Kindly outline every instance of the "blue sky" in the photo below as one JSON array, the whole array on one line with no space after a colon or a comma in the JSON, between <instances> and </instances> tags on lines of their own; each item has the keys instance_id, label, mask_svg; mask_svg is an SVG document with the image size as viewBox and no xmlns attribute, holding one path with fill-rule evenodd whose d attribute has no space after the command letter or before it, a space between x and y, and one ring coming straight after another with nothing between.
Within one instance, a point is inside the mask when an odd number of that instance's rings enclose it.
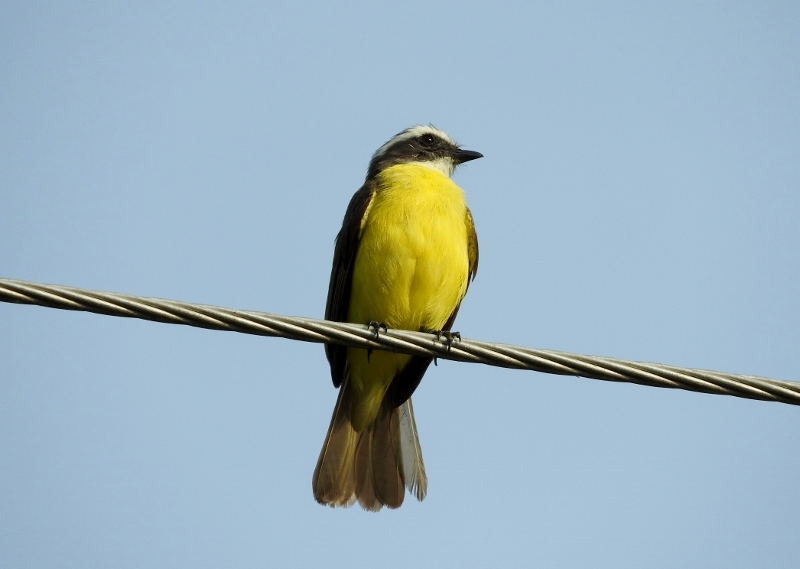
<instances>
[{"instance_id":1,"label":"blue sky","mask_svg":"<svg viewBox=\"0 0 800 569\"><path fill-rule=\"evenodd\" d=\"M486 157L460 168L455 179L466 191L481 241L480 269L455 325L464 337L800 381L800 7L792 2L553 3L475 2L334 3L8 2L0 13L0 276L300 316L322 317L335 235L350 196L361 185L371 153L396 132L414 124L432 123ZM274 566L649 567L796 567L800 515L800 412L793 406L447 362L429 371L414 398L429 483L428 499L378 514L322 508L312 500L310 479L336 397L320 345L0 303L0 565L11 567Z\"/></svg>"}]
</instances>

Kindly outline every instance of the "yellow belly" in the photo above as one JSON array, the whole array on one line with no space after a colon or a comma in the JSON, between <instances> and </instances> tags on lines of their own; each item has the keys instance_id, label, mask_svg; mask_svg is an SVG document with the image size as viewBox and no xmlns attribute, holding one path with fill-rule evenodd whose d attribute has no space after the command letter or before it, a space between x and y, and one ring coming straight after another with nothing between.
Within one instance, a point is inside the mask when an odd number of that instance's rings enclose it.
<instances>
[{"instance_id":1,"label":"yellow belly","mask_svg":"<svg viewBox=\"0 0 800 569\"><path fill-rule=\"evenodd\" d=\"M442 328L465 294L468 282L468 237L466 205L462 190L446 176L434 169L418 165L399 165L384 170L378 177L378 187L362 228L361 237L353 274L348 320L355 323L382 322L391 328L436 331ZM355 428L360 430L373 421L387 388L398 371L406 365L411 356L375 351L368 356L365 350L350 348L348 352L351 382L355 395L351 419Z\"/></svg>"}]
</instances>

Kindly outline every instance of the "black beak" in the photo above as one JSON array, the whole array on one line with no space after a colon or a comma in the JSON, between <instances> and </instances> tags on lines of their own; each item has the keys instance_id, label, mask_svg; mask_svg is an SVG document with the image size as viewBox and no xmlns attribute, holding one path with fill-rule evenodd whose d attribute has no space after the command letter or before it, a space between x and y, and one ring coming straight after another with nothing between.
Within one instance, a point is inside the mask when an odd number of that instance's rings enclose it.
<instances>
[{"instance_id":1,"label":"black beak","mask_svg":"<svg viewBox=\"0 0 800 569\"><path fill-rule=\"evenodd\" d=\"M458 149L453 154L453 159L455 164L459 164L483 157L483 154L475 151Z\"/></svg>"}]
</instances>

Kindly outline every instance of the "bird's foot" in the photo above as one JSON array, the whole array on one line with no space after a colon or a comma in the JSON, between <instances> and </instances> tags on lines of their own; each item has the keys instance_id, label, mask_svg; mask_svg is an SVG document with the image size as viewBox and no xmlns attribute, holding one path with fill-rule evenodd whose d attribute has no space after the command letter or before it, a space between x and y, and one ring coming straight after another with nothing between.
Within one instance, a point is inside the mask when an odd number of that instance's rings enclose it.
<instances>
[{"instance_id":1,"label":"bird's foot","mask_svg":"<svg viewBox=\"0 0 800 569\"><path fill-rule=\"evenodd\" d=\"M452 346L455 341L461 341L461 334L458 332L453 332L446 330L440 330L436 332L437 341L439 341L446 345L447 351L449 352ZM438 366L438 358L434 357L433 361L435 366Z\"/></svg>"},{"instance_id":2,"label":"bird's foot","mask_svg":"<svg viewBox=\"0 0 800 569\"><path fill-rule=\"evenodd\" d=\"M373 330L376 338L377 338L381 329L385 332L388 332L388 328L386 322L379 322L372 320L367 323L368 330ZM368 348L367 353L367 361L369 364L371 355L373 350Z\"/></svg>"},{"instance_id":3,"label":"bird's foot","mask_svg":"<svg viewBox=\"0 0 800 569\"><path fill-rule=\"evenodd\" d=\"M453 332L445 330L441 330L436 333L437 337L437 341L441 342L446 345L448 352L451 347L455 341L461 341L461 336L460 332ZM444 341L442 342L442 338Z\"/></svg>"},{"instance_id":4,"label":"bird's foot","mask_svg":"<svg viewBox=\"0 0 800 569\"><path fill-rule=\"evenodd\" d=\"M368 330L374 331L376 338L379 334L379 332L382 328L384 332L388 332L388 328L386 322L379 322L372 320L367 323Z\"/></svg>"}]
</instances>

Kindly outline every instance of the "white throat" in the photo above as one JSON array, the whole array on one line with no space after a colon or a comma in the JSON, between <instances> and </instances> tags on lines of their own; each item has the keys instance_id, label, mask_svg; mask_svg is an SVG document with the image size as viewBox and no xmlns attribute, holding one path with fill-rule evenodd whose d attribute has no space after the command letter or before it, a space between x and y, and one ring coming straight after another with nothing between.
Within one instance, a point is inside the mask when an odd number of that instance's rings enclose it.
<instances>
[{"instance_id":1,"label":"white throat","mask_svg":"<svg viewBox=\"0 0 800 569\"><path fill-rule=\"evenodd\" d=\"M409 162L412 164L416 164L436 170L449 177L451 176L455 168L455 165L450 157L444 157L433 160Z\"/></svg>"}]
</instances>

